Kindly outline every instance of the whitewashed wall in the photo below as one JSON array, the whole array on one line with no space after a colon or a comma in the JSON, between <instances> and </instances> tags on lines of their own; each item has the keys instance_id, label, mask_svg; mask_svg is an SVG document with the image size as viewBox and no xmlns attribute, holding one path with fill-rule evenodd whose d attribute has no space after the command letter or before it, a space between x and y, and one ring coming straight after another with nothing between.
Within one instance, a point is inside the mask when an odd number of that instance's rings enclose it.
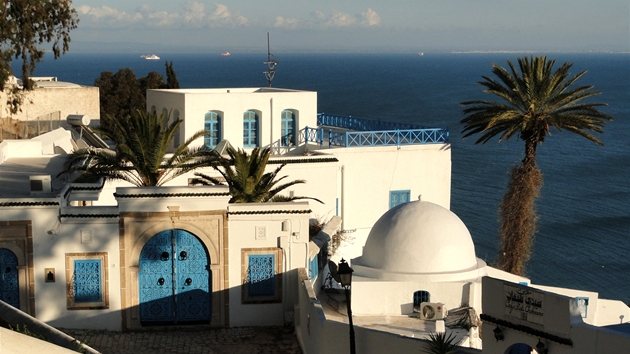
<instances>
[{"instance_id":1,"label":"whitewashed wall","mask_svg":"<svg viewBox=\"0 0 630 354\"><path fill-rule=\"evenodd\" d=\"M46 207L30 207L21 208L3 208L2 220L32 220L35 309L36 318L58 328L75 328L121 330L120 297L119 245L118 234L118 218L62 218L61 223L56 219L60 213L58 206ZM109 308L94 310L67 310L66 272L65 253L108 252L109 292ZM45 283L45 268L55 268L56 281L52 283ZM92 233L93 238L91 243L82 242L81 230Z\"/></svg>"},{"instance_id":2,"label":"whitewashed wall","mask_svg":"<svg viewBox=\"0 0 630 354\"><path fill-rule=\"evenodd\" d=\"M518 325L525 326L541 332L571 340L573 344L571 346L547 339L541 339L546 346L550 353L571 354L588 354L625 353L630 351L630 334L590 325L583 322L579 312L574 298L538 289L531 289L543 294L543 307L544 315L540 317L542 324L535 323L506 315L504 285L504 280L483 277L483 311L486 315ZM503 353L511 346L518 343L523 343L535 347L541 336L526 333L522 330L517 330L501 325L505 339L501 341L495 341L493 331L483 331L484 342L484 352L491 353ZM496 325L485 321L484 326L493 327ZM511 286L516 286L516 284L506 283Z\"/></svg>"},{"instance_id":3,"label":"whitewashed wall","mask_svg":"<svg viewBox=\"0 0 630 354\"><path fill-rule=\"evenodd\" d=\"M362 254L362 248L374 223L389 209L389 192L395 190L411 190L410 199L415 200L421 195L423 200L432 202L450 209L451 167L450 144L419 145L372 147L359 147L322 150L332 154L338 158L341 169L340 175L341 195L340 215L343 221L342 230L357 230L349 235L353 238L353 243L347 243L339 250L339 254L347 259L356 258Z\"/></svg>"},{"instance_id":4,"label":"whitewashed wall","mask_svg":"<svg viewBox=\"0 0 630 354\"><path fill-rule=\"evenodd\" d=\"M301 281L297 282L299 293L299 302L296 308L295 317L295 323L296 335L303 351L306 354L331 353L346 353L350 352L349 337L349 327L348 323L327 319L321 303L313 291L311 282L306 275L306 270L300 269ZM356 352L365 354L400 353L423 353L426 349L426 341L416 338L412 338L392 333L384 332L354 325L355 335ZM479 353L479 351L471 348L460 348L461 353ZM354 297L353 292L353 309L354 307Z\"/></svg>"},{"instance_id":5,"label":"whitewashed wall","mask_svg":"<svg viewBox=\"0 0 630 354\"><path fill-rule=\"evenodd\" d=\"M49 114L60 112L58 115L63 123L69 114L80 114L87 115L92 119L100 119L99 94L99 88L95 87L81 86L77 85L69 87L57 87L37 88L27 93L21 106L21 111L15 114L9 114L6 102L6 94L0 92L0 112L2 117L6 117L10 116L14 119L25 121L31 121Z\"/></svg>"},{"instance_id":6,"label":"whitewashed wall","mask_svg":"<svg viewBox=\"0 0 630 354\"><path fill-rule=\"evenodd\" d=\"M353 277L352 289L353 287L352 300L353 313L358 316L408 315L413 313L413 292L420 290L428 291L430 295L430 302L443 303L447 309L454 309L460 307L464 303L474 307L477 312L481 313L481 298L475 295L475 288L482 285L472 282L444 282L416 283L408 281L404 282L375 281L370 279ZM375 295L379 300L375 302Z\"/></svg>"},{"instance_id":7,"label":"whitewashed wall","mask_svg":"<svg viewBox=\"0 0 630 354\"><path fill-rule=\"evenodd\" d=\"M280 89L238 88L230 89L189 89L167 90L147 90L147 108L151 109L154 105L158 113L164 109L178 111L180 116L184 121L181 137L182 141L196 132L204 129L204 116L210 111L221 111L223 116L222 127L222 139L227 140L235 147L243 147L243 113L249 110L260 111L259 134L259 146L265 146L280 140L281 134L281 112L287 108L298 112L296 126L302 128L306 126L315 127L317 116L317 93L309 91L300 91ZM200 139L198 145L204 142Z\"/></svg>"},{"instance_id":8,"label":"whitewashed wall","mask_svg":"<svg viewBox=\"0 0 630 354\"><path fill-rule=\"evenodd\" d=\"M309 210L309 202L297 202L294 203L236 204L228 205L229 235L229 281L230 327L247 326L284 325L286 320L285 315L290 316L293 311L293 306L297 301L296 289L294 285L297 281L296 272L297 268L308 266L307 260L309 235L308 230L308 224L309 214L274 213L270 214L254 214L257 212L273 210ZM242 270L242 248L274 248L281 247L283 256L282 302L265 304L242 304L241 299L241 294L244 277ZM257 236L257 228L264 228L265 232L264 238ZM283 221L288 221L288 230L282 231L282 225ZM248 215L234 214L238 212L255 212Z\"/></svg>"}]
</instances>

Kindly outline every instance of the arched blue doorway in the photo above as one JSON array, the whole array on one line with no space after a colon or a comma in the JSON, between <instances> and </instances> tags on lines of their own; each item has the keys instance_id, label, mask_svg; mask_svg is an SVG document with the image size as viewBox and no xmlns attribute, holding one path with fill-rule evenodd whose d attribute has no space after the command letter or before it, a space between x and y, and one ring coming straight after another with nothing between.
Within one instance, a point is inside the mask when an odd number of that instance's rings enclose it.
<instances>
[{"instance_id":1,"label":"arched blue doorway","mask_svg":"<svg viewBox=\"0 0 630 354\"><path fill-rule=\"evenodd\" d=\"M198 238L187 231L176 229L163 231L152 237L144 246L141 252L139 262L139 280L140 322L145 325L186 324L209 323L211 318L211 296L210 261L207 250Z\"/></svg>"},{"instance_id":2,"label":"arched blue doorway","mask_svg":"<svg viewBox=\"0 0 630 354\"><path fill-rule=\"evenodd\" d=\"M538 352L532 348L532 347L527 344L522 343L518 343L510 346L505 352L505 354L537 354Z\"/></svg>"},{"instance_id":3,"label":"arched blue doorway","mask_svg":"<svg viewBox=\"0 0 630 354\"><path fill-rule=\"evenodd\" d=\"M19 309L19 293L18 270L17 271L18 260L15 254L11 250L4 248L0 248L0 300L1 300Z\"/></svg>"}]
</instances>

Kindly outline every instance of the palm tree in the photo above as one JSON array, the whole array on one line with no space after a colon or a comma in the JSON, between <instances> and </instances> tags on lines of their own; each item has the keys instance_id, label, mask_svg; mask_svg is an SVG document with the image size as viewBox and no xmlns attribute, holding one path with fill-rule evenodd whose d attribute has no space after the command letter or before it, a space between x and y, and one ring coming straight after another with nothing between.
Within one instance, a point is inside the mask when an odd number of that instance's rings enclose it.
<instances>
[{"instance_id":1,"label":"palm tree","mask_svg":"<svg viewBox=\"0 0 630 354\"><path fill-rule=\"evenodd\" d=\"M297 184L305 183L305 180L295 180L287 183L277 184L288 176L284 176L276 179L278 174L287 163L282 164L272 172L265 173L265 169L271 154L270 148L254 148L250 156L242 149L237 150L230 146L226 149L229 159L223 157L218 161L218 165L212 165L222 176L225 181L200 173L194 173L198 177L192 180L192 184L209 185L228 185L231 196L229 203L285 202L304 199L311 199L323 203L316 198L297 196L288 197L278 194L285 189Z\"/></svg>"},{"instance_id":2,"label":"palm tree","mask_svg":"<svg viewBox=\"0 0 630 354\"><path fill-rule=\"evenodd\" d=\"M454 354L458 352L458 342L454 342L456 337L453 333L449 333L448 335L444 332L439 332L435 333L430 333L428 342L426 342L423 351L424 353L435 354Z\"/></svg>"},{"instance_id":3,"label":"palm tree","mask_svg":"<svg viewBox=\"0 0 630 354\"><path fill-rule=\"evenodd\" d=\"M591 132L603 133L603 126L613 118L601 112L596 108L607 104L583 102L584 99L601 94L597 91L590 91L594 86L580 86L573 89L572 85L587 72L585 70L571 77L569 71L573 64L565 63L554 72L553 67L556 60L548 60L545 56L518 58L519 70L508 60L510 71L493 63L493 73L499 80L483 76L484 81L478 83L486 88L484 92L493 94L501 98L501 102L478 100L462 102L466 117L460 121L464 126L462 133L464 138L474 134L481 134L475 144L485 143L498 135L499 141L507 140L516 135L525 142L525 155L520 165L513 168L507 192L501 202L499 210L501 221L500 229L501 241L498 264L501 269L519 275L523 274L525 264L529 258L532 243L536 230L537 217L534 204L542 185L542 175L535 162L537 146L542 143L547 135L551 135L550 128L554 127L559 131L565 130L579 135L598 144L603 145Z\"/></svg>"},{"instance_id":4,"label":"palm tree","mask_svg":"<svg viewBox=\"0 0 630 354\"><path fill-rule=\"evenodd\" d=\"M197 148L190 148L191 142L205 135L205 131L200 131L194 134L185 142L181 145L176 147L171 155L166 156L179 127L183 121L179 119L169 124L170 113L150 113L140 110L135 110L131 117L123 118L116 116L110 116L110 126L94 130L105 139L111 140L115 145L114 149L97 149L93 148L81 149L70 154L66 161L64 173L81 173L75 182L89 182L104 178L108 180L124 180L138 187L145 186L160 186L176 177L200 167L210 164L217 159L216 153L203 147Z\"/></svg>"}]
</instances>

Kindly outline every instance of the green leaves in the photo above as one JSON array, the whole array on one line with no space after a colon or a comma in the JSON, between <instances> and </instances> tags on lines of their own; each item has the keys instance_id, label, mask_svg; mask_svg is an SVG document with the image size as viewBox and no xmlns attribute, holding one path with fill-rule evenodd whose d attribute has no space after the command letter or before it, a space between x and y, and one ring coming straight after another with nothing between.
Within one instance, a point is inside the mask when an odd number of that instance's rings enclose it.
<instances>
[{"instance_id":1,"label":"green leaves","mask_svg":"<svg viewBox=\"0 0 630 354\"><path fill-rule=\"evenodd\" d=\"M550 128L554 127L559 131L566 129L601 145L601 141L589 132L603 133L602 127L613 117L600 112L595 108L606 105L601 103L585 103L580 101L601 94L596 91L590 91L594 86L571 87L575 82L587 72L585 70L572 77L569 71L573 63L565 63L554 72L555 60L547 60L546 56L518 58L518 67L508 60L509 70L495 64L492 71L498 80L483 76L484 81L478 83L486 88L484 92L490 93L500 98L500 102L482 100L466 101L460 104L465 107L463 111L466 117L462 119L464 138L476 134L481 134L476 143L484 143L498 135L500 140L506 140L518 133L520 139L525 140L531 139L536 143L542 143L547 135L551 134Z\"/></svg>"},{"instance_id":2,"label":"green leaves","mask_svg":"<svg viewBox=\"0 0 630 354\"><path fill-rule=\"evenodd\" d=\"M0 78L5 78L7 73L11 72L11 61L13 57L22 59L22 72L23 88L28 90L33 88L33 83L29 78L33 72L37 63L43 58L45 51L41 46L44 42L52 44L52 51L55 59L66 52L69 48L70 37L69 32L77 27L78 20L76 11L69 0L8 0L1 3L0 8L2 12L0 19L0 44L3 48L1 60ZM5 80L1 80L0 88L4 89Z\"/></svg>"},{"instance_id":3,"label":"green leaves","mask_svg":"<svg viewBox=\"0 0 630 354\"><path fill-rule=\"evenodd\" d=\"M483 76L484 81L478 83L486 88L484 92L495 95L500 101L478 100L463 102L465 118L460 121L464 126L462 132L464 138L479 133L476 143L485 143L498 135L499 141L509 139L516 135L525 142L525 156L520 166L513 169L507 191L500 205L501 224L500 228L501 240L499 259L499 266L504 270L517 275L522 275L531 251L533 237L536 232L537 215L535 209L535 202L538 197L542 183L542 175L536 165L536 150L553 128L559 131L566 130L584 137L602 146L601 141L591 133L603 133L603 126L614 118L596 109L606 104L586 102L582 100L601 94L592 90L593 86L573 87L574 83L586 73L585 70L571 77L570 70L573 63L565 63L554 71L555 60L547 60L546 56L533 57L518 58L518 68L508 59L508 70L493 63L493 73L496 79Z\"/></svg>"},{"instance_id":4,"label":"green leaves","mask_svg":"<svg viewBox=\"0 0 630 354\"><path fill-rule=\"evenodd\" d=\"M457 348L458 342L453 342L455 341L455 337L453 333L449 333L448 335L444 332L440 332L436 333L429 333L429 341L425 345L424 352L431 354L453 354L457 353Z\"/></svg>"},{"instance_id":5,"label":"green leaves","mask_svg":"<svg viewBox=\"0 0 630 354\"><path fill-rule=\"evenodd\" d=\"M137 109L130 118L110 117L111 126L95 130L105 139L111 140L115 145L114 150L106 149L82 149L74 152L69 156L65 166L65 173L81 173L75 182L90 182L102 178L113 180L124 180L136 186L159 186L183 174L200 167L215 163L218 157L215 153L202 147L196 148L189 148L193 141L205 135L205 131L199 131L181 145L174 148L172 155L168 156L172 143L180 125L183 121L179 119L169 123L170 114L164 113L158 116L155 112L149 113Z\"/></svg>"},{"instance_id":6,"label":"green leaves","mask_svg":"<svg viewBox=\"0 0 630 354\"><path fill-rule=\"evenodd\" d=\"M253 149L250 155L244 150L228 147L226 151L229 157L228 159L221 157L217 165L213 166L222 176L232 196L229 203L287 202L295 200L310 199L323 203L315 198L296 196L290 197L282 196L278 193L294 185L305 183L305 180L296 180L286 183L278 184L288 176L278 178L278 174L286 164L282 164L273 171L265 173L265 169L271 154L270 148L261 149L257 147ZM225 183L221 180L200 173L196 173L197 178L192 181L193 184L209 185Z\"/></svg>"}]
</instances>

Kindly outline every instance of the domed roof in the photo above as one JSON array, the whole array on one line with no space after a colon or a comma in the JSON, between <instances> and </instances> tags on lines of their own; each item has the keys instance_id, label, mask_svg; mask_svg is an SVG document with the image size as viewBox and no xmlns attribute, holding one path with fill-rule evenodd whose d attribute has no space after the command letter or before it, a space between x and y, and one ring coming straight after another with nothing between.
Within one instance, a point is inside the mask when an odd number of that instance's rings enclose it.
<instances>
[{"instance_id":1,"label":"domed roof","mask_svg":"<svg viewBox=\"0 0 630 354\"><path fill-rule=\"evenodd\" d=\"M461 272L476 269L478 265L473 242L470 233L459 217L449 210L439 205L429 202L419 200L396 206L385 213L374 225L367 239L362 256L358 260L362 266L394 273L428 274Z\"/></svg>"}]
</instances>

